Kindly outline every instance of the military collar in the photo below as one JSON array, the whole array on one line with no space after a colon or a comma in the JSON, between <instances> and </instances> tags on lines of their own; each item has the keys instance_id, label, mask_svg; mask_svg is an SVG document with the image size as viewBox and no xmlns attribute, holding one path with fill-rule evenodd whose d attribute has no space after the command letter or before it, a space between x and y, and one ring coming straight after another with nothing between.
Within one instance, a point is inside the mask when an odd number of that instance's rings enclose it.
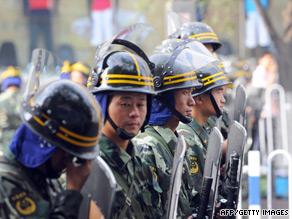
<instances>
[{"instance_id":1,"label":"military collar","mask_svg":"<svg viewBox=\"0 0 292 219\"><path fill-rule=\"evenodd\" d=\"M193 119L191 123L189 125L196 133L199 137L202 143L205 147L206 149L207 147L207 145L209 136L205 129L194 119Z\"/></svg>"},{"instance_id":2,"label":"military collar","mask_svg":"<svg viewBox=\"0 0 292 219\"><path fill-rule=\"evenodd\" d=\"M173 154L174 154L177 141L177 134L175 134L172 130L165 126L152 126L165 141L167 144L172 153Z\"/></svg>"},{"instance_id":3,"label":"military collar","mask_svg":"<svg viewBox=\"0 0 292 219\"><path fill-rule=\"evenodd\" d=\"M111 140L106 136L104 135L103 134L99 141L100 149L103 153L106 160L109 164L111 166L115 166L121 170L126 166L128 162L130 162L135 155L136 155L135 148L130 140L127 148L127 152L123 150L118 146Z\"/></svg>"}]
</instances>

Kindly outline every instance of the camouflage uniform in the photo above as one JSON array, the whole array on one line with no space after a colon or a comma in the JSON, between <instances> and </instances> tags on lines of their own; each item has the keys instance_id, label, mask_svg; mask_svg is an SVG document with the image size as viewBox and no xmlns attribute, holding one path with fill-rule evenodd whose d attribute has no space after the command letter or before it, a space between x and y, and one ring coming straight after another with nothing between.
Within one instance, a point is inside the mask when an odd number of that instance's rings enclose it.
<instances>
[{"instance_id":1,"label":"camouflage uniform","mask_svg":"<svg viewBox=\"0 0 292 219\"><path fill-rule=\"evenodd\" d=\"M144 218L162 218L162 212L160 205L159 193L162 192L157 183L151 170L146 163L143 163L141 159L135 154L135 149L131 141L128 146L126 152L119 147L107 137L103 135L99 142L101 152L100 153L101 156L110 167L114 174L117 181L116 196L113 206L112 217L110 218L119 218L123 208L127 205L126 200L129 195L127 191L126 192L123 184L127 184L127 190L131 190L129 188L133 181L133 190L131 195L132 199L131 204L127 209L124 218L142 218L142 214ZM141 215L139 216L137 207L135 207L135 199L138 204L138 209L140 206L141 212L140 210ZM134 175L134 168L135 170L135 178Z\"/></svg>"},{"instance_id":2,"label":"camouflage uniform","mask_svg":"<svg viewBox=\"0 0 292 219\"><path fill-rule=\"evenodd\" d=\"M164 126L153 126L147 125L145 128L145 132L139 134L133 139L134 143L138 150L139 155L143 157L154 172L157 180L163 192L162 195L162 204L164 211L165 215L168 203L168 193L170 185L173 159L175 147L177 142L177 136L168 128ZM182 182L177 213L177 217L185 218L191 215L191 210L190 206L189 197L192 193L191 181L188 167L185 161L183 171Z\"/></svg>"},{"instance_id":3,"label":"camouflage uniform","mask_svg":"<svg viewBox=\"0 0 292 219\"><path fill-rule=\"evenodd\" d=\"M209 136L205 129L202 127L200 125L197 121L193 119L191 123L189 124L180 123L178 127L177 128L177 132L185 137L188 147L186 155L187 155L187 160L191 168L191 173L192 183L195 188L196 191L201 191L201 187L203 176L205 160L206 159L207 145Z\"/></svg>"},{"instance_id":4,"label":"camouflage uniform","mask_svg":"<svg viewBox=\"0 0 292 219\"><path fill-rule=\"evenodd\" d=\"M61 187L58 183L58 181L48 180L34 169L26 168L17 161L11 151L7 148L5 156L0 156L0 218L77 218L79 207L81 203L82 196L79 192L70 190L62 191Z\"/></svg>"},{"instance_id":5,"label":"camouflage uniform","mask_svg":"<svg viewBox=\"0 0 292 219\"><path fill-rule=\"evenodd\" d=\"M6 148L9 144L16 130L20 125L21 123L20 112L20 108L22 97L21 93L18 91L5 90L0 96L0 151L5 152L5 146Z\"/></svg>"},{"instance_id":6,"label":"camouflage uniform","mask_svg":"<svg viewBox=\"0 0 292 219\"><path fill-rule=\"evenodd\" d=\"M222 119L221 128L221 132L225 140L226 139L227 139L229 123L230 123L229 119L228 114L224 109L222 112ZM207 121L205 125L204 126L205 130L210 134L212 128L216 126L217 117L215 116L210 116Z\"/></svg>"}]
</instances>

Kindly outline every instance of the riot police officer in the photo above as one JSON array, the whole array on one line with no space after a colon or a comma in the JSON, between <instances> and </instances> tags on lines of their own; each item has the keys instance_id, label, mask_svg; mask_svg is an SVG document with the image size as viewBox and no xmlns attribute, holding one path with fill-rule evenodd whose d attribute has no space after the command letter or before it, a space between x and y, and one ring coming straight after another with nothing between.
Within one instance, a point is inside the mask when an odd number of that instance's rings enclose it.
<instances>
[{"instance_id":1,"label":"riot police officer","mask_svg":"<svg viewBox=\"0 0 292 219\"><path fill-rule=\"evenodd\" d=\"M5 155L0 157L0 217L6 218L77 218L79 206L81 202L82 198L80 191L89 173L91 165L91 161L98 155L98 144L102 122L102 117L98 102L85 87L69 80L57 80L49 83L39 88L36 86L32 86L32 91L28 88L21 107L21 115L23 122L14 136ZM67 181L67 185L64 191L56 179L66 170Z\"/></svg>"},{"instance_id":2,"label":"riot police officer","mask_svg":"<svg viewBox=\"0 0 292 219\"><path fill-rule=\"evenodd\" d=\"M148 58L137 55L143 53L137 45L130 44L131 49L123 50L113 50L109 49L106 53L101 52L106 50L107 43L97 51L96 61L89 79L88 87L100 103L103 110L105 120L100 141L100 155L110 167L117 181L116 197L113 205L112 218L162 218L162 213L160 203L160 188L157 183L150 168L141 158L137 156L135 148L131 139L147 124L150 116L152 97L155 93L153 87L153 81Z\"/></svg>"},{"instance_id":3,"label":"riot police officer","mask_svg":"<svg viewBox=\"0 0 292 219\"><path fill-rule=\"evenodd\" d=\"M184 123L191 122L192 107L196 104L191 96L192 90L201 86L197 79L195 72L197 70L213 61L213 57L209 58L201 54L194 52L189 46L181 44L172 51L164 53L160 52L151 56L149 59L155 63L154 79L154 85L158 95L154 98L151 115L149 123L145 128L145 133L141 133L134 139L136 143L139 154L146 160L148 164L153 170L157 178L159 184L162 190L162 203L164 211L166 213L169 197L168 191L170 187L170 181L172 170L174 152L178 138L176 129L180 121ZM184 172L182 178L182 186L180 191L179 202L177 212L177 216L181 218L185 218L190 215L192 211L192 196L195 192L192 187L190 179L189 167L185 161L184 168Z\"/></svg>"}]
</instances>

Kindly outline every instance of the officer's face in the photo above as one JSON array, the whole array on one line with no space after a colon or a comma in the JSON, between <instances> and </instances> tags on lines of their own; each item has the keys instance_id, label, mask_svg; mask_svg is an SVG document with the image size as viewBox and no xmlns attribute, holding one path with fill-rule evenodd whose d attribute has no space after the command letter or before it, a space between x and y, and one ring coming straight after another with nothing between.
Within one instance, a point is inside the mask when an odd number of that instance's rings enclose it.
<instances>
[{"instance_id":1,"label":"officer's face","mask_svg":"<svg viewBox=\"0 0 292 219\"><path fill-rule=\"evenodd\" d=\"M78 83L83 84L83 85L86 84L85 80L86 80L83 74L79 71L72 71L71 74L71 80Z\"/></svg>"},{"instance_id":2,"label":"officer's face","mask_svg":"<svg viewBox=\"0 0 292 219\"><path fill-rule=\"evenodd\" d=\"M220 86L222 87L217 87L212 90L212 93L215 100L220 110L223 110L224 103L226 102L224 95L225 91L225 87L227 86Z\"/></svg>"},{"instance_id":3,"label":"officer's face","mask_svg":"<svg viewBox=\"0 0 292 219\"><path fill-rule=\"evenodd\" d=\"M212 44L208 43L204 44L207 49L208 49L212 54L214 51Z\"/></svg>"},{"instance_id":4,"label":"officer's face","mask_svg":"<svg viewBox=\"0 0 292 219\"><path fill-rule=\"evenodd\" d=\"M192 106L195 105L195 102L191 95L193 88L187 88L185 89L179 89L174 91L175 105L176 110L180 112L182 115L187 116L191 116L192 112Z\"/></svg>"},{"instance_id":5,"label":"officer's face","mask_svg":"<svg viewBox=\"0 0 292 219\"><path fill-rule=\"evenodd\" d=\"M147 98L146 94L134 93L130 93L122 92L121 94L117 94L113 96L109 104L108 109L108 114L116 124L119 127L125 129L128 133L132 134L137 135L144 122L146 116L147 110ZM107 125L108 123L104 124Z\"/></svg>"}]
</instances>

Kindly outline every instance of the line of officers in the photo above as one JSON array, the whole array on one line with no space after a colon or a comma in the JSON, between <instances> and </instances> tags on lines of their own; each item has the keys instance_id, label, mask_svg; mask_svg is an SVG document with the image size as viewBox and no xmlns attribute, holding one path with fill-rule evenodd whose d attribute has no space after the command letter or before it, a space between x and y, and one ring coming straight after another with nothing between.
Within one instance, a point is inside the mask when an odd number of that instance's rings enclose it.
<instances>
[{"instance_id":1,"label":"line of officers","mask_svg":"<svg viewBox=\"0 0 292 219\"><path fill-rule=\"evenodd\" d=\"M224 70L213 54L222 44L209 26L200 22L191 22L184 25L169 39L163 41L162 46L147 57L137 45L127 50L109 50L101 55L93 67L88 79L87 88L70 80L58 80L51 82L36 90L23 99L21 110L22 123L7 147L4 155L0 157L0 218L77 218L82 199L81 190L90 172L92 161L99 155L108 165L114 174L117 181L116 193L110 218L163 218L167 208L175 147L179 135L184 135L188 147L184 160L182 179L177 210L177 218L192 218L192 214L198 206L209 134L210 124L214 124L214 117L220 117L225 103L224 93L228 84ZM65 186L59 182L61 174L65 179Z\"/></svg>"}]
</instances>

